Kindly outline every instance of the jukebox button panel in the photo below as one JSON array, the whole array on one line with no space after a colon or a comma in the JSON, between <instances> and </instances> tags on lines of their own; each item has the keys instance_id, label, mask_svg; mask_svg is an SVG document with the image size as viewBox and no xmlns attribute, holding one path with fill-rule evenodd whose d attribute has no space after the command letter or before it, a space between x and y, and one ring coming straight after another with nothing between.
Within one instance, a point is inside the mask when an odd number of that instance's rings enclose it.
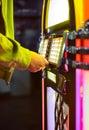
<instances>
[{"instance_id":1,"label":"jukebox button panel","mask_svg":"<svg viewBox=\"0 0 89 130\"><path fill-rule=\"evenodd\" d=\"M46 58L47 54L48 47L49 39L42 39L40 43L39 52L42 56Z\"/></svg>"}]
</instances>

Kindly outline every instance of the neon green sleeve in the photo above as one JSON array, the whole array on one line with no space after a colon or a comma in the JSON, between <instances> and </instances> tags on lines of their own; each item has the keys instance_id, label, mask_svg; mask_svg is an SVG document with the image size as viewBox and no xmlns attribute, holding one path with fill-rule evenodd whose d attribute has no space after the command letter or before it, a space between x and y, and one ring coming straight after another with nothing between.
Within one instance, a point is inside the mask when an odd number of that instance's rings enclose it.
<instances>
[{"instance_id":1,"label":"neon green sleeve","mask_svg":"<svg viewBox=\"0 0 89 130\"><path fill-rule=\"evenodd\" d=\"M1 34L0 35L0 63L5 63L3 62L8 63L14 63L12 64L16 63L17 68L21 69L22 68L27 69L30 63L31 59L31 57L30 50L27 49L23 47L19 44L20 43L15 40L8 39L8 38Z\"/></svg>"}]
</instances>

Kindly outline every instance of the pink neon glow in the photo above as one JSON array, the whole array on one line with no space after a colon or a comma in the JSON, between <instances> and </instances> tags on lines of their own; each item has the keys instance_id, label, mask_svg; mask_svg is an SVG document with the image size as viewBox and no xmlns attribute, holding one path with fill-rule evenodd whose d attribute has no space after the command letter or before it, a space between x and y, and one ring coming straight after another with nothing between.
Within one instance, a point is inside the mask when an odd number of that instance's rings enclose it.
<instances>
[{"instance_id":1,"label":"pink neon glow","mask_svg":"<svg viewBox=\"0 0 89 130\"><path fill-rule=\"evenodd\" d=\"M83 105L84 101L83 102L84 96L84 76L83 72L84 70L77 69L76 72L76 130L84 130L84 109Z\"/></svg>"},{"instance_id":2,"label":"pink neon glow","mask_svg":"<svg viewBox=\"0 0 89 130\"><path fill-rule=\"evenodd\" d=\"M83 101L83 105L84 111L83 109L84 117L83 122L84 126L84 130L89 130L89 70L83 70L83 79L84 93ZM83 46L89 48L89 39L84 39L83 42ZM83 62L88 63L89 65L89 55L83 55Z\"/></svg>"},{"instance_id":3,"label":"pink neon glow","mask_svg":"<svg viewBox=\"0 0 89 130\"><path fill-rule=\"evenodd\" d=\"M84 88L83 79L84 75L83 74L83 70L79 69L76 69L76 130L85 130L83 129L84 125L84 120L83 122L84 115L84 109L83 104L84 100L83 102L84 96ZM81 41L82 40L78 39L76 41L76 46L79 47L81 46ZM81 61L81 58L80 54L77 54L76 57L76 61L79 62Z\"/></svg>"},{"instance_id":4,"label":"pink neon glow","mask_svg":"<svg viewBox=\"0 0 89 130\"><path fill-rule=\"evenodd\" d=\"M80 79L79 81L80 74L80 70L77 69L76 72L76 130L80 130L80 95L79 97L80 93Z\"/></svg>"},{"instance_id":5,"label":"pink neon glow","mask_svg":"<svg viewBox=\"0 0 89 130\"><path fill-rule=\"evenodd\" d=\"M78 70L77 68L76 73L76 130L89 130L89 70Z\"/></svg>"},{"instance_id":6,"label":"pink neon glow","mask_svg":"<svg viewBox=\"0 0 89 130\"><path fill-rule=\"evenodd\" d=\"M84 112L84 120L83 121L84 125L84 129L82 130L89 130L89 70L84 70L83 73L83 79L84 93L83 105L84 111L83 109Z\"/></svg>"}]
</instances>

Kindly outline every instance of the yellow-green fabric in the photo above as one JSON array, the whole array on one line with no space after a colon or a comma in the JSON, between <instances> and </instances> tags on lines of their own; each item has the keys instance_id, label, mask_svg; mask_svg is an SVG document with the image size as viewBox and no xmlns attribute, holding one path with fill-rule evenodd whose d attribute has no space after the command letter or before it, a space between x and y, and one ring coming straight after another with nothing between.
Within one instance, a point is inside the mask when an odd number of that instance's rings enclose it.
<instances>
[{"instance_id":1,"label":"yellow-green fabric","mask_svg":"<svg viewBox=\"0 0 89 130\"><path fill-rule=\"evenodd\" d=\"M30 51L28 49L21 47L20 43L15 40L14 39L14 27L13 12L13 0L3 0L1 1L2 7L2 13L4 21L5 27L5 36L0 33L0 63L3 62L14 62L22 66L27 69L29 65L31 60ZM10 39L12 40L9 40Z\"/></svg>"},{"instance_id":2,"label":"yellow-green fabric","mask_svg":"<svg viewBox=\"0 0 89 130\"><path fill-rule=\"evenodd\" d=\"M2 14L4 21L6 33L6 36L11 38L14 39L14 25L13 12L13 0L1 0L2 12Z\"/></svg>"},{"instance_id":3,"label":"yellow-green fabric","mask_svg":"<svg viewBox=\"0 0 89 130\"><path fill-rule=\"evenodd\" d=\"M18 67L19 66L21 68L27 69L30 63L31 58L30 51L29 50L22 47L20 45L16 40L9 39L5 36L0 33L0 62L4 62L5 63L6 61L6 65L8 63L14 63L12 64L16 63Z\"/></svg>"}]
</instances>

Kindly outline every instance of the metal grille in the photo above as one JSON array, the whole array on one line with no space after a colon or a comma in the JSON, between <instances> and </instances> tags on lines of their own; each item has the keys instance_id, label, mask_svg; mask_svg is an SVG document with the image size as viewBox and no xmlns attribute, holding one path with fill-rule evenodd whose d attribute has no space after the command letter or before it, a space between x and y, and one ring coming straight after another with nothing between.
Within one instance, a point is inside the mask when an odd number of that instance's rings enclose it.
<instances>
[{"instance_id":1,"label":"metal grille","mask_svg":"<svg viewBox=\"0 0 89 130\"><path fill-rule=\"evenodd\" d=\"M63 97L58 94L56 96L55 109L55 130L68 130L67 125L67 118L69 113L68 112L68 108L67 103L66 105L63 99Z\"/></svg>"}]
</instances>

